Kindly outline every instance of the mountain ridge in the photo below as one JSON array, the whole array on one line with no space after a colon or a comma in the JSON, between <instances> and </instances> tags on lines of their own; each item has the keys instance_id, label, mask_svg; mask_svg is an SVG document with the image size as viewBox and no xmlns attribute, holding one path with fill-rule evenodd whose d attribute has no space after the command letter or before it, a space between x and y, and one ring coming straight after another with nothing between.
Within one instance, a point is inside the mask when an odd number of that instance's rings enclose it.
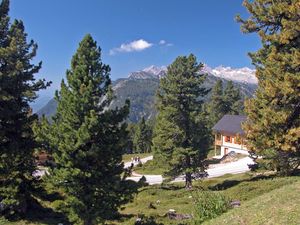
<instances>
[{"instance_id":1,"label":"mountain ridge","mask_svg":"<svg viewBox=\"0 0 300 225\"><path fill-rule=\"evenodd\" d=\"M116 97L111 104L110 108L120 107L124 104L125 100L129 99L131 103L130 113L128 121L136 122L143 117L150 119L154 118L156 114L155 103L155 95L159 85L160 79L166 75L167 71L167 66L157 67L153 65L142 70L130 73L127 78L120 78L112 82L114 93ZM257 86L255 74L255 70L246 67L242 68L233 69L230 67L221 67L211 68L206 65L203 68L200 72L208 74L203 87L212 88L218 79L220 79L226 84L231 79L245 97L252 97ZM56 113L57 104L53 98L43 107L37 111L38 116L44 115L49 118Z\"/></svg>"},{"instance_id":2,"label":"mountain ridge","mask_svg":"<svg viewBox=\"0 0 300 225\"><path fill-rule=\"evenodd\" d=\"M255 75L255 70L247 67L238 68L234 68L227 66L221 66L223 65L213 68L209 67L208 65L204 64L204 66L201 70L200 72L215 76L221 78L234 81L237 82L246 83L257 84L257 79ZM161 78L166 75L167 71L167 67L165 66L157 67L153 65L150 66L142 70L140 70L135 72L131 72L128 77L130 79L142 79L157 78Z\"/></svg>"}]
</instances>

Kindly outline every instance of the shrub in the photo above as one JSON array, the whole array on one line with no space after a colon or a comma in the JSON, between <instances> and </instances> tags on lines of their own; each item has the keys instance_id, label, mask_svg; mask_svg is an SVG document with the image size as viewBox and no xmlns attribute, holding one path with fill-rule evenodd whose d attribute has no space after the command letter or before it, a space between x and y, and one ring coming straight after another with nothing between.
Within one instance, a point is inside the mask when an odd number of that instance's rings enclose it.
<instances>
[{"instance_id":1,"label":"shrub","mask_svg":"<svg viewBox=\"0 0 300 225\"><path fill-rule=\"evenodd\" d=\"M140 161L136 166L136 167L140 167L139 168L143 167L143 165Z\"/></svg>"},{"instance_id":2,"label":"shrub","mask_svg":"<svg viewBox=\"0 0 300 225\"><path fill-rule=\"evenodd\" d=\"M228 198L221 194L216 192L208 191L199 191L194 194L195 204L195 209L194 218L195 224L199 224L207 220L214 218L227 211L230 207L230 202Z\"/></svg>"}]
</instances>

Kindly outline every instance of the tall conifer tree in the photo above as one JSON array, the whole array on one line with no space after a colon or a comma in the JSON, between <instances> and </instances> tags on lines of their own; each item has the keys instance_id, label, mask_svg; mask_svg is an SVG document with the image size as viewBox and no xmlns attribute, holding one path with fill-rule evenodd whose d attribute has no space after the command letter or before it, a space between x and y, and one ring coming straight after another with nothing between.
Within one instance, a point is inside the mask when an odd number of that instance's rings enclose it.
<instances>
[{"instance_id":1,"label":"tall conifer tree","mask_svg":"<svg viewBox=\"0 0 300 225\"><path fill-rule=\"evenodd\" d=\"M242 99L240 91L235 87L232 81L228 81L226 86L224 90L223 96L224 110L225 114L236 115L242 114L243 113L244 103Z\"/></svg>"},{"instance_id":2,"label":"tall conifer tree","mask_svg":"<svg viewBox=\"0 0 300 225\"><path fill-rule=\"evenodd\" d=\"M223 84L222 80L219 79L216 83L211 92L211 96L208 103L206 104L207 108L207 111L210 122L210 127L214 126L226 113L225 110L225 103L223 93Z\"/></svg>"},{"instance_id":3,"label":"tall conifer tree","mask_svg":"<svg viewBox=\"0 0 300 225\"><path fill-rule=\"evenodd\" d=\"M209 128L213 127L224 115L228 114L232 115L236 115L243 114L243 108L244 103L240 92L238 88L234 87L233 83L232 81L228 81L225 88L223 88L223 84L222 80L218 80L215 85L212 89L211 96L209 100L205 105L205 107L210 123Z\"/></svg>"},{"instance_id":4,"label":"tall conifer tree","mask_svg":"<svg viewBox=\"0 0 300 225\"><path fill-rule=\"evenodd\" d=\"M200 68L204 65L197 63L195 56L191 54L187 57L178 57L168 68L167 75L161 81L158 93L158 116L156 122L153 143L155 151L154 158L164 164L169 163L169 174L174 177L184 173L186 181L186 187L190 188L192 184L192 180L193 176L203 174L205 169L205 165L203 161L206 157L208 148L208 133L205 122L202 116L202 111L203 97L207 94L207 90L202 85L205 79L205 75L199 73Z\"/></svg>"},{"instance_id":5,"label":"tall conifer tree","mask_svg":"<svg viewBox=\"0 0 300 225\"><path fill-rule=\"evenodd\" d=\"M35 168L33 157L33 150L36 144L34 140L32 129L32 124L37 117L33 114L29 104L37 98L37 91L48 86L42 80L36 81L34 75L40 71L41 63L35 65L31 63L36 54L37 46L32 40L28 43L23 23L19 19L10 24L8 15L9 9L9 0L3 0L0 5L0 103L0 199L1 203L7 206L8 214L14 214L20 212L25 212L33 191L33 185L34 179L32 175Z\"/></svg>"},{"instance_id":6,"label":"tall conifer tree","mask_svg":"<svg viewBox=\"0 0 300 225\"><path fill-rule=\"evenodd\" d=\"M254 98L249 100L246 105L246 111L248 115L248 121L245 125L245 129L247 133L248 146L252 152L265 158L272 161L274 167L280 174L285 175L290 174L293 170L299 166L300 160L300 56L300 7L299 0L256 0L252 1L244 1L245 6L251 14L251 18L244 20L238 17L238 21L242 23L242 30L246 33L257 32L261 38L262 48L254 53L250 54L253 63L257 70L256 75L259 81L257 90Z\"/></svg>"},{"instance_id":7,"label":"tall conifer tree","mask_svg":"<svg viewBox=\"0 0 300 225\"><path fill-rule=\"evenodd\" d=\"M135 135L134 138L133 142L134 146L134 151L137 153L142 153L149 152L151 151L152 137L150 128L146 123L144 117L143 117L136 127Z\"/></svg>"},{"instance_id":8,"label":"tall conifer tree","mask_svg":"<svg viewBox=\"0 0 300 225\"><path fill-rule=\"evenodd\" d=\"M50 173L50 178L54 187L61 190L65 199L55 202L59 209L67 214L71 223L88 225L102 223L107 219L113 218L117 214L119 206L129 200L132 190L127 189L128 181L120 176L124 172L122 160L122 155L126 149L127 141L127 133L125 120L129 112L129 102L126 102L125 106L119 109L108 109L112 99L111 91L110 67L101 62L101 51L97 44L90 35L85 35L71 61L71 69L66 72L67 82L62 81L60 92L55 95L58 105L57 112L53 119L52 131L48 141L52 150L56 165Z\"/></svg>"}]
</instances>

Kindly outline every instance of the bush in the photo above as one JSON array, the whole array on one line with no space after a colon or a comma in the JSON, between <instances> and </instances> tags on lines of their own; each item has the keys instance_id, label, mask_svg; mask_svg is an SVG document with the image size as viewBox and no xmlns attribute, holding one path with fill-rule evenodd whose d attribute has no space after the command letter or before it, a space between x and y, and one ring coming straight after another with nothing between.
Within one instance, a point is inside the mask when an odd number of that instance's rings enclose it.
<instances>
[{"instance_id":1,"label":"bush","mask_svg":"<svg viewBox=\"0 0 300 225\"><path fill-rule=\"evenodd\" d=\"M136 166L136 167L140 167L139 168L143 167L143 165L140 161Z\"/></svg>"},{"instance_id":2,"label":"bush","mask_svg":"<svg viewBox=\"0 0 300 225\"><path fill-rule=\"evenodd\" d=\"M230 207L230 202L228 198L221 194L216 192L208 191L199 191L194 194L195 204L195 209L194 218L195 224L199 224L207 220L214 218L227 211Z\"/></svg>"}]
</instances>

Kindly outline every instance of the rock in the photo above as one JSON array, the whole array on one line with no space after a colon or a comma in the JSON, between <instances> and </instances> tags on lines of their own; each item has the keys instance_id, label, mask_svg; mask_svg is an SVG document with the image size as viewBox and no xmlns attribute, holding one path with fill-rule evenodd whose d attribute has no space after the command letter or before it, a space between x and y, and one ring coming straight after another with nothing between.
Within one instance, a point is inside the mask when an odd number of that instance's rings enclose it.
<instances>
[{"instance_id":1,"label":"rock","mask_svg":"<svg viewBox=\"0 0 300 225\"><path fill-rule=\"evenodd\" d=\"M152 204L154 203L150 202L150 205L149 203L148 208L155 209L157 208Z\"/></svg>"},{"instance_id":2,"label":"rock","mask_svg":"<svg viewBox=\"0 0 300 225\"><path fill-rule=\"evenodd\" d=\"M176 220L191 219L192 217L192 215L188 214L177 214L175 210L173 209L169 209L169 210L167 214L169 219Z\"/></svg>"},{"instance_id":3,"label":"rock","mask_svg":"<svg viewBox=\"0 0 300 225\"><path fill-rule=\"evenodd\" d=\"M234 208L242 206L241 205L241 204L239 200L234 200L230 202L230 206Z\"/></svg>"}]
</instances>

